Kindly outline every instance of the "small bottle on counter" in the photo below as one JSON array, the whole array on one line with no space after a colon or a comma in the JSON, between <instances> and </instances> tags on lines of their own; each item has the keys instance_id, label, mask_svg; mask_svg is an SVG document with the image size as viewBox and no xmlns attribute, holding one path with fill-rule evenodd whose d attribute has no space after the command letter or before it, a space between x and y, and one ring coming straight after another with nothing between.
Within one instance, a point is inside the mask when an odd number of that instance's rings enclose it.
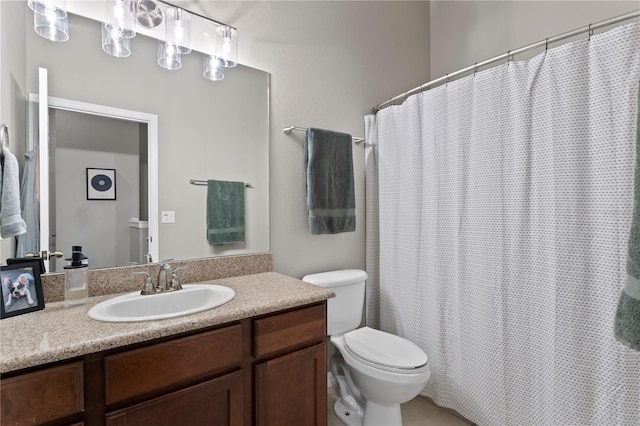
<instances>
[{"instance_id":1,"label":"small bottle on counter","mask_svg":"<svg viewBox=\"0 0 640 426\"><path fill-rule=\"evenodd\" d=\"M72 258L70 263L64 267L65 271L65 307L80 305L86 303L88 299L88 262L86 262L86 257L79 251L74 251L72 254Z\"/></svg>"}]
</instances>

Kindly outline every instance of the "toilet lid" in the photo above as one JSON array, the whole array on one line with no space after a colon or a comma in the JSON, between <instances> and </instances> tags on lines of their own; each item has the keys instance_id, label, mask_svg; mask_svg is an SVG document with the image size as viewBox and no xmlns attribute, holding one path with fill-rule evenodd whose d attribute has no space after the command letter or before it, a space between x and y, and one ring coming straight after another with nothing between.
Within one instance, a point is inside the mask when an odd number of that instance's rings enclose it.
<instances>
[{"instance_id":1,"label":"toilet lid","mask_svg":"<svg viewBox=\"0 0 640 426\"><path fill-rule=\"evenodd\" d=\"M364 327L344 334L344 342L348 349L354 354L365 360L378 365L405 370L411 370L424 366L428 360L427 355L415 344L401 337L367 327Z\"/></svg>"}]
</instances>

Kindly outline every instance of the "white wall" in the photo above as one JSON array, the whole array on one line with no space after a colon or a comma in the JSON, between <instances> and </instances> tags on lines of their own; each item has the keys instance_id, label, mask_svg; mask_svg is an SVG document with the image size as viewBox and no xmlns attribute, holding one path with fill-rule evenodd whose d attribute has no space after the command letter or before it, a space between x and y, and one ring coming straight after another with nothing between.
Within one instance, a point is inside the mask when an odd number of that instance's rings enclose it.
<instances>
[{"instance_id":1,"label":"white wall","mask_svg":"<svg viewBox=\"0 0 640 426\"><path fill-rule=\"evenodd\" d=\"M640 8L640 1L632 1L431 1L430 49L431 53L431 76L435 79L473 64L541 40L603 20L629 12ZM516 60L524 58L519 55Z\"/></svg>"},{"instance_id":2,"label":"white wall","mask_svg":"<svg viewBox=\"0 0 640 426\"><path fill-rule=\"evenodd\" d=\"M232 2L185 2L195 10L237 27L239 31L239 62L271 72L271 125L270 170L271 246L275 271L298 277L314 272L340 268L364 268L364 147L353 146L356 193L356 232L333 235L311 235L308 229L304 195L303 150L303 134L284 135L281 128L292 125L326 128L364 137L363 117L376 104L429 79L428 40L429 2L375 2L356 1Z\"/></svg>"}]
</instances>

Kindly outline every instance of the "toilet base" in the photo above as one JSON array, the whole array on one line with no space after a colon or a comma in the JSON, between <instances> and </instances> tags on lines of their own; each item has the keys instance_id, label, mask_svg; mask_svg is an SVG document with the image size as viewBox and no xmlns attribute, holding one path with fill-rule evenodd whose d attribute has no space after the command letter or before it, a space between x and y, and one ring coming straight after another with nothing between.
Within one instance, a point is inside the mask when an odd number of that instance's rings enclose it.
<instances>
[{"instance_id":1,"label":"toilet base","mask_svg":"<svg viewBox=\"0 0 640 426\"><path fill-rule=\"evenodd\" d=\"M334 405L334 412L339 419L347 426L402 426L402 422L401 409L399 404L391 405L383 405L368 401L364 411L364 419L362 411L356 411L350 410L339 398Z\"/></svg>"},{"instance_id":2,"label":"toilet base","mask_svg":"<svg viewBox=\"0 0 640 426\"><path fill-rule=\"evenodd\" d=\"M341 422L348 426L362 426L363 424L362 412L355 412L349 409L343 404L341 399L338 399L334 405L334 412Z\"/></svg>"}]
</instances>

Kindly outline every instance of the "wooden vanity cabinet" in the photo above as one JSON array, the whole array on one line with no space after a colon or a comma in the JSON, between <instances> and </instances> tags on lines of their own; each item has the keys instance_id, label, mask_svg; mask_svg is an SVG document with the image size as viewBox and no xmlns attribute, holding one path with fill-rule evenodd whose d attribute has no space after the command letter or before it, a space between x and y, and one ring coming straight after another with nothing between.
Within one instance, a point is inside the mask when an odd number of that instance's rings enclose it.
<instances>
[{"instance_id":1,"label":"wooden vanity cabinet","mask_svg":"<svg viewBox=\"0 0 640 426\"><path fill-rule=\"evenodd\" d=\"M256 398L255 402L256 418L256 425L260 426L281 425L297 425L322 426L326 425L327 399L326 345L322 343L293 353L281 356L259 364L255 368L255 380Z\"/></svg>"},{"instance_id":2,"label":"wooden vanity cabinet","mask_svg":"<svg viewBox=\"0 0 640 426\"><path fill-rule=\"evenodd\" d=\"M73 423L74 416L79 416L84 409L83 370L83 364L81 361L59 365L1 380L0 389L1 400L0 413L0 424L5 425L66 424Z\"/></svg>"},{"instance_id":3,"label":"wooden vanity cabinet","mask_svg":"<svg viewBox=\"0 0 640 426\"><path fill-rule=\"evenodd\" d=\"M326 306L322 304L254 320L253 333L254 356L258 359L254 367L255 399L255 422L256 426L285 425L326 426L327 394L326 350Z\"/></svg>"},{"instance_id":4,"label":"wooden vanity cabinet","mask_svg":"<svg viewBox=\"0 0 640 426\"><path fill-rule=\"evenodd\" d=\"M2 410L1 425L74 424L120 426L131 425L170 426L179 425L250 426L325 425L327 396L326 349L326 301L315 304L253 318L244 319L233 323L118 349L86 355L79 361L50 367L42 366L23 374L10 374L8 378L3 377L0 385ZM29 400L33 407L33 399L38 400L37 411L21 409Z\"/></svg>"},{"instance_id":5,"label":"wooden vanity cabinet","mask_svg":"<svg viewBox=\"0 0 640 426\"><path fill-rule=\"evenodd\" d=\"M238 426L242 425L243 397L242 389L243 385L242 370L192 386L119 410L106 414L106 426L142 425L159 426L190 425L205 425L203 424Z\"/></svg>"}]
</instances>

